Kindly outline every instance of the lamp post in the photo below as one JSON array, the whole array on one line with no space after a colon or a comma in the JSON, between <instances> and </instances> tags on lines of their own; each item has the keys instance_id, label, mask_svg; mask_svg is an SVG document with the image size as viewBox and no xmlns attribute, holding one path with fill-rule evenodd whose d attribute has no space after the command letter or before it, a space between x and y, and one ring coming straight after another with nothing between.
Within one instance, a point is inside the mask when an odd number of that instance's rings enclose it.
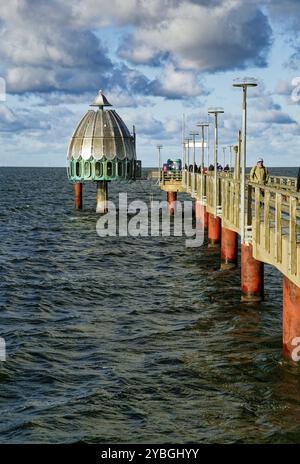
<instances>
[{"instance_id":1,"label":"lamp post","mask_svg":"<svg viewBox=\"0 0 300 464\"><path fill-rule=\"evenodd\" d=\"M230 151L230 173L232 169L232 150L234 147L234 145L229 145L228 147Z\"/></svg>"},{"instance_id":2,"label":"lamp post","mask_svg":"<svg viewBox=\"0 0 300 464\"><path fill-rule=\"evenodd\" d=\"M205 141L204 134L205 127L209 128L209 123L199 123L198 122L197 127L201 128L202 143L202 147L201 166L201 199L203 202L204 190L204 163L205 165L204 157L204 153L205 153L204 149L204 145Z\"/></svg>"},{"instance_id":3,"label":"lamp post","mask_svg":"<svg viewBox=\"0 0 300 464\"><path fill-rule=\"evenodd\" d=\"M195 139L196 141L196 136L200 134L197 133L199 132L193 131L189 134L192 136L193 144L193 174L192 191L192 195L194 195L195 185L195 152L196 144Z\"/></svg>"},{"instance_id":4,"label":"lamp post","mask_svg":"<svg viewBox=\"0 0 300 464\"><path fill-rule=\"evenodd\" d=\"M223 150L223 170L225 168L226 158L226 148L224 145Z\"/></svg>"},{"instance_id":5,"label":"lamp post","mask_svg":"<svg viewBox=\"0 0 300 464\"><path fill-rule=\"evenodd\" d=\"M246 78L242 79L238 79L234 80L233 87L241 87L243 90L243 109L242 132L242 146L241 169L241 215L240 219L241 227L241 244L245 243L245 182L246 160L246 143L247 121L247 88L257 86L257 81L253 78Z\"/></svg>"},{"instance_id":6,"label":"lamp post","mask_svg":"<svg viewBox=\"0 0 300 464\"><path fill-rule=\"evenodd\" d=\"M204 157L204 152L205 154L204 146L205 142L204 131L205 127L209 128L209 124L207 123L199 123L198 122L197 127L201 127L201 134L202 144L201 149L202 147L201 153L202 151L201 164L201 173L204 169L204 162L205 164Z\"/></svg>"},{"instance_id":7,"label":"lamp post","mask_svg":"<svg viewBox=\"0 0 300 464\"><path fill-rule=\"evenodd\" d=\"M187 186L189 189L189 175L190 169L189 171L190 161L190 143L191 139L190 138L186 138L185 141L185 146L187 146L187 173L186 177L187 181Z\"/></svg>"},{"instance_id":8,"label":"lamp post","mask_svg":"<svg viewBox=\"0 0 300 464\"><path fill-rule=\"evenodd\" d=\"M214 130L215 135L214 140L214 217L217 217L217 175L218 153L218 115L224 113L224 110L221 108L209 108L208 110L208 114L214 114L215 132Z\"/></svg>"},{"instance_id":9,"label":"lamp post","mask_svg":"<svg viewBox=\"0 0 300 464\"><path fill-rule=\"evenodd\" d=\"M163 147L163 145L159 144L158 146L157 144L158 154L158 179L160 183L161 177L161 150Z\"/></svg>"},{"instance_id":10,"label":"lamp post","mask_svg":"<svg viewBox=\"0 0 300 464\"><path fill-rule=\"evenodd\" d=\"M210 162L210 118L208 113L208 119L207 136L207 168L209 168Z\"/></svg>"},{"instance_id":11,"label":"lamp post","mask_svg":"<svg viewBox=\"0 0 300 464\"><path fill-rule=\"evenodd\" d=\"M185 114L183 114L182 117L182 172L185 168L186 160L186 155L185 138Z\"/></svg>"}]
</instances>

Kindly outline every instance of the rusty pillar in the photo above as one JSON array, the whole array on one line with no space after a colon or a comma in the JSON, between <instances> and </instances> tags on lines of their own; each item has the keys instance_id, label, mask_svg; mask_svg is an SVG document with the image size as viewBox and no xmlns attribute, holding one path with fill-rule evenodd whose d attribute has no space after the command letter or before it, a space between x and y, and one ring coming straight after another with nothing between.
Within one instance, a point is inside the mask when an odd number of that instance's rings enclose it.
<instances>
[{"instance_id":1,"label":"rusty pillar","mask_svg":"<svg viewBox=\"0 0 300 464\"><path fill-rule=\"evenodd\" d=\"M283 354L288 359L292 359L295 361L299 361L300 350L299 345L300 347L300 288L293 283L285 275L283 278Z\"/></svg>"},{"instance_id":2,"label":"rusty pillar","mask_svg":"<svg viewBox=\"0 0 300 464\"><path fill-rule=\"evenodd\" d=\"M209 240L208 246L211 248L215 247L220 245L221 239L221 219L218 217L214 217L214 215L210 213L208 213L208 242Z\"/></svg>"},{"instance_id":3,"label":"rusty pillar","mask_svg":"<svg viewBox=\"0 0 300 464\"><path fill-rule=\"evenodd\" d=\"M97 181L96 198L96 212L100 214L104 214L108 211L107 210L108 190L107 181Z\"/></svg>"},{"instance_id":4,"label":"rusty pillar","mask_svg":"<svg viewBox=\"0 0 300 464\"><path fill-rule=\"evenodd\" d=\"M226 228L222 227L221 238L221 269L225 270L234 268L237 264L238 248L238 238L237 233Z\"/></svg>"},{"instance_id":5,"label":"rusty pillar","mask_svg":"<svg viewBox=\"0 0 300 464\"><path fill-rule=\"evenodd\" d=\"M168 210L169 216L174 215L176 205L175 204L175 203L177 199L177 192L167 192L167 194Z\"/></svg>"},{"instance_id":6,"label":"rusty pillar","mask_svg":"<svg viewBox=\"0 0 300 464\"><path fill-rule=\"evenodd\" d=\"M253 248L251 244L245 244L245 243L241 245L241 279L242 301L249 302L260 301L263 299L264 291L264 264L260 261L256 260L253 256Z\"/></svg>"},{"instance_id":7,"label":"rusty pillar","mask_svg":"<svg viewBox=\"0 0 300 464\"><path fill-rule=\"evenodd\" d=\"M74 183L74 203L75 209L82 209L82 183Z\"/></svg>"}]
</instances>

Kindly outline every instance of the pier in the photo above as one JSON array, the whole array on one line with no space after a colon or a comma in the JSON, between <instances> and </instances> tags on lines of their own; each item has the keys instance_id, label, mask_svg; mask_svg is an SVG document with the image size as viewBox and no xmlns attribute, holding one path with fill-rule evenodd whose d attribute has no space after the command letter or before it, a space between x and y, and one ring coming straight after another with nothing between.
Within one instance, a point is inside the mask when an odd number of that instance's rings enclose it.
<instances>
[{"instance_id":1,"label":"pier","mask_svg":"<svg viewBox=\"0 0 300 464\"><path fill-rule=\"evenodd\" d=\"M245 185L245 216L245 241L241 245L241 299L245 302L259 302L264 296L264 263L274 266L283 274L283 353L288 359L292 359L292 353L300 333L300 211L299 207L300 195L296 190L296 178L270 176L267 183L263 185L251 182L247 175ZM227 270L237 267L238 247L238 236L241 236L241 207L242 203L240 170L238 165L232 172L217 172L216 177L213 171L198 173L191 172L186 169L174 174L161 172L160 188L167 192L170 215L174 207L174 200L179 192L185 192L195 200L196 225L207 230L208 246L220 249L220 270ZM236 159L238 164L238 147L235 147Z\"/></svg>"}]
</instances>

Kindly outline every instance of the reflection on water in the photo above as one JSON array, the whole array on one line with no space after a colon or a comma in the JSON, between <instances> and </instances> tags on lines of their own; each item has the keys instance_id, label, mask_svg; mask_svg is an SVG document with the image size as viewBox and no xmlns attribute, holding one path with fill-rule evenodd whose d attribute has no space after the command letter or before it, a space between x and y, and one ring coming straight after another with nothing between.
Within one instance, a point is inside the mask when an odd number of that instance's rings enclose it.
<instances>
[{"instance_id":1,"label":"reflection on water","mask_svg":"<svg viewBox=\"0 0 300 464\"><path fill-rule=\"evenodd\" d=\"M196 442L201 443L224 442L300 442L300 428L298 420L300 412L300 370L281 359L281 274L270 266L266 266L265 275L266 301L256 307L240 304L240 271L220 272L218 253L203 247L195 250L184 247L184 237L128 238L101 238L95 233L95 185L84 185L84 211L74 212L72 188L66 181L64 169L37 169L15 170L8 168L1 171L1 204L0 307L1 323L0 336L7 340L7 362L0 364L0 418L1 442L158 442ZM109 186L111 199L116 199L118 187L128 190L129 199L164 198L154 182L140 181L132 184L113 184Z\"/></svg>"}]
</instances>

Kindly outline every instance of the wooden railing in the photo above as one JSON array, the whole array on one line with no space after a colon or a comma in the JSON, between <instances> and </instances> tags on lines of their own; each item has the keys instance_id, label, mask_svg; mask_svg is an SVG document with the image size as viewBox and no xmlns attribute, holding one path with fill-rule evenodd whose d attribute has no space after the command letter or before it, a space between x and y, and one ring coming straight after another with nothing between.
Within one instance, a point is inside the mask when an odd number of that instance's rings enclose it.
<instances>
[{"instance_id":1,"label":"wooden railing","mask_svg":"<svg viewBox=\"0 0 300 464\"><path fill-rule=\"evenodd\" d=\"M253 243L253 254L256 259L274 265L285 275L300 287L300 193L296 192L296 179L289 177L280 177L270 176L267 185L259 185L251 182L247 176L245 190L246 205L245 212L245 240ZM182 182L185 191L202 203L206 205L207 212L222 217L222 226L240 234L240 222L241 184L239 180L234 178L232 173L217 172L217 187L216 191L217 199L215 204L215 181L214 172L210 171L205 174L183 171Z\"/></svg>"},{"instance_id":2,"label":"wooden railing","mask_svg":"<svg viewBox=\"0 0 300 464\"><path fill-rule=\"evenodd\" d=\"M163 182L166 181L182 181L182 171L178 171L167 171L165 172L161 171L161 179Z\"/></svg>"}]
</instances>

